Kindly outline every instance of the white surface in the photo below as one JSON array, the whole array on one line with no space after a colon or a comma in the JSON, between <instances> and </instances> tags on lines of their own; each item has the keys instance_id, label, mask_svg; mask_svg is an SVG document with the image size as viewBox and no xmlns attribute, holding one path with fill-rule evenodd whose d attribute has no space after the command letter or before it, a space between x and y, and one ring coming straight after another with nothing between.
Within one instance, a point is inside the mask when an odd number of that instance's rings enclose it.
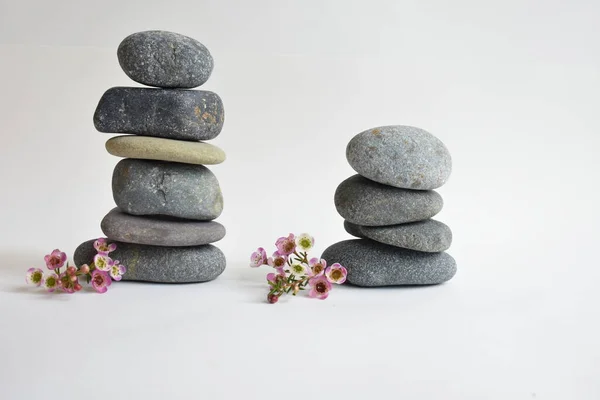
<instances>
[{"instance_id":1,"label":"white surface","mask_svg":"<svg viewBox=\"0 0 600 400\"><path fill-rule=\"evenodd\" d=\"M0 399L193 398L289 398L600 399L598 303L598 212L600 52L599 3L590 1L294 1L36 1L0 2L0 117L2 188L0 199ZM25 286L22 274L56 246L71 254L79 242L101 235L98 222L113 206L109 183L116 160L102 149L110 135L95 133L91 116L103 91L115 85L133 85L117 66L116 47L127 34L144 29L174 30L201 40L215 57L215 70L205 88L221 94L227 111L224 132L213 142L227 151L228 162L212 168L221 182L227 205L221 219L229 234L219 245L229 258L228 269L215 283L178 286L121 283L102 296L90 293L51 296ZM454 171L448 184L439 190L446 204L439 218L453 228L455 239L450 252L457 260L459 272L449 284L433 288L368 290L340 287L324 302L302 298L271 306L264 304L264 271L246 268L249 252L289 232L312 232L317 238L316 254L333 242L347 238L332 202L336 185L354 172L345 161L345 144L356 132L387 123L415 125L433 133L445 142L454 157ZM72 354L57 344L72 339Z\"/></svg>"}]
</instances>

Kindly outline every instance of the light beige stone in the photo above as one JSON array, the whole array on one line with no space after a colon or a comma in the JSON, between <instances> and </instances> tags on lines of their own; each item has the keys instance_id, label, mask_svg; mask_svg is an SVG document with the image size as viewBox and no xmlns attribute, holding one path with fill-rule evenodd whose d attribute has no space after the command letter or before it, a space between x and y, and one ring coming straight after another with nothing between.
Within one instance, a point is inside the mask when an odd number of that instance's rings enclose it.
<instances>
[{"instance_id":1,"label":"light beige stone","mask_svg":"<svg viewBox=\"0 0 600 400\"><path fill-rule=\"evenodd\" d=\"M106 143L106 149L111 154L120 157L140 159L159 160L192 164L209 165L222 163L226 158L224 151L217 146L202 142L194 142L142 136L132 135L125 135L111 138Z\"/></svg>"}]
</instances>

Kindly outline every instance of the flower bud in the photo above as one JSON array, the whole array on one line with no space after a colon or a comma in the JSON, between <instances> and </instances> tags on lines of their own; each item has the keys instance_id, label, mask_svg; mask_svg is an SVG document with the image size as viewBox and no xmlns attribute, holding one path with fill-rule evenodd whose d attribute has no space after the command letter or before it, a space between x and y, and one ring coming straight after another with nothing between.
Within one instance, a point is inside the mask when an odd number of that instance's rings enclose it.
<instances>
[{"instance_id":1,"label":"flower bud","mask_svg":"<svg viewBox=\"0 0 600 400\"><path fill-rule=\"evenodd\" d=\"M80 291L82 289L82 285L78 283L75 283L74 288L75 291Z\"/></svg>"},{"instance_id":2,"label":"flower bud","mask_svg":"<svg viewBox=\"0 0 600 400\"><path fill-rule=\"evenodd\" d=\"M68 273L66 274L72 275L76 273L76 268L73 266L69 266L66 271Z\"/></svg>"},{"instance_id":3,"label":"flower bud","mask_svg":"<svg viewBox=\"0 0 600 400\"><path fill-rule=\"evenodd\" d=\"M275 294L271 293L268 294L267 299L270 304L274 304L278 302L279 296Z\"/></svg>"},{"instance_id":4,"label":"flower bud","mask_svg":"<svg viewBox=\"0 0 600 400\"><path fill-rule=\"evenodd\" d=\"M76 282L78 280L77 276L73 275L71 276L70 277L70 281L72 282Z\"/></svg>"},{"instance_id":5,"label":"flower bud","mask_svg":"<svg viewBox=\"0 0 600 400\"><path fill-rule=\"evenodd\" d=\"M88 274L90 271L89 265L85 264L84 265L80 267L80 272L84 274Z\"/></svg>"}]
</instances>

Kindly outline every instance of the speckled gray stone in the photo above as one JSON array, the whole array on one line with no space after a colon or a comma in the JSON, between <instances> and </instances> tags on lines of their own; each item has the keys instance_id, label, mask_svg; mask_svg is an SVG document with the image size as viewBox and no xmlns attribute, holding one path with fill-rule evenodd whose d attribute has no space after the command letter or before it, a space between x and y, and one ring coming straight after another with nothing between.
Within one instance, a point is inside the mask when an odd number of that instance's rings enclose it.
<instances>
[{"instance_id":1,"label":"speckled gray stone","mask_svg":"<svg viewBox=\"0 0 600 400\"><path fill-rule=\"evenodd\" d=\"M344 223L344 228L349 234L358 238L366 238L366 237L362 232L361 228L363 228L363 226L355 224L345 220Z\"/></svg>"},{"instance_id":2,"label":"speckled gray stone","mask_svg":"<svg viewBox=\"0 0 600 400\"><path fill-rule=\"evenodd\" d=\"M404 224L385 226L365 226L357 225L347 221L344 222L344 227L349 234L361 238L368 238L378 242L394 246L424 252L441 252L446 250L450 247L452 240L452 232L448 226L436 220L429 219L427 220Z\"/></svg>"},{"instance_id":3,"label":"speckled gray stone","mask_svg":"<svg viewBox=\"0 0 600 400\"><path fill-rule=\"evenodd\" d=\"M335 193L334 200L337 211L344 219L359 225L372 226L393 225L423 220L430 218L437 214L443 207L443 199L436 191L420 191L396 188L371 181L359 175L354 175L341 183Z\"/></svg>"},{"instance_id":4,"label":"speckled gray stone","mask_svg":"<svg viewBox=\"0 0 600 400\"><path fill-rule=\"evenodd\" d=\"M219 96L213 92L193 90L177 90L142 88L114 87L104 93L96 109L94 116L94 125L98 131L109 133L125 133L184 140L209 140L215 138L221 131L224 120L224 111L222 102Z\"/></svg>"},{"instance_id":5,"label":"speckled gray stone","mask_svg":"<svg viewBox=\"0 0 600 400\"><path fill-rule=\"evenodd\" d=\"M108 241L110 243L117 243L117 249L110 254L111 258L120 261L127 269L122 279L126 281L141 281L165 283L186 283L210 281L216 278L224 271L226 264L226 259L221 250L212 245L185 247L168 247L154 246ZM81 244L76 250L74 256L74 261L77 266L91 263L96 252L93 246L94 239Z\"/></svg>"},{"instance_id":6,"label":"speckled gray stone","mask_svg":"<svg viewBox=\"0 0 600 400\"><path fill-rule=\"evenodd\" d=\"M353 169L361 175L377 182L401 188L424 190L434 189L443 185L450 175L452 166L451 157L445 145L433 135L421 129L408 126L385 126L368 130L357 135L347 145L346 153L347 159Z\"/></svg>"},{"instance_id":7,"label":"speckled gray stone","mask_svg":"<svg viewBox=\"0 0 600 400\"><path fill-rule=\"evenodd\" d=\"M438 284L448 281L456 274L456 262L448 253L431 253L419 252L387 245L367 239L356 239L339 242L327 248L321 257L326 260L328 265L339 263L346 267L348 271L348 282L355 285L369 287L407 285L425 285Z\"/></svg>"},{"instance_id":8,"label":"speckled gray stone","mask_svg":"<svg viewBox=\"0 0 600 400\"><path fill-rule=\"evenodd\" d=\"M131 215L123 212L116 207L108 213L101 222L101 229L109 239L123 242L161 246L197 246L215 242L223 238L226 232L224 226L214 221L196 221L156 216L152 217Z\"/></svg>"},{"instance_id":9,"label":"speckled gray stone","mask_svg":"<svg viewBox=\"0 0 600 400\"><path fill-rule=\"evenodd\" d=\"M119 46L117 53L119 62L124 72L134 81L150 86L169 88L191 88L199 86L206 82L209 78L213 68L213 58L206 47L194 39L180 34L164 31L145 31L132 34L124 39Z\"/></svg>"},{"instance_id":10,"label":"speckled gray stone","mask_svg":"<svg viewBox=\"0 0 600 400\"><path fill-rule=\"evenodd\" d=\"M216 218L221 214L223 207L223 198L219 184L214 174L206 166L157 161L132 159L124 159L119 162L115 168L112 181L113 196L116 204L124 212L135 215L161 215L198 220L211 220Z\"/></svg>"}]
</instances>

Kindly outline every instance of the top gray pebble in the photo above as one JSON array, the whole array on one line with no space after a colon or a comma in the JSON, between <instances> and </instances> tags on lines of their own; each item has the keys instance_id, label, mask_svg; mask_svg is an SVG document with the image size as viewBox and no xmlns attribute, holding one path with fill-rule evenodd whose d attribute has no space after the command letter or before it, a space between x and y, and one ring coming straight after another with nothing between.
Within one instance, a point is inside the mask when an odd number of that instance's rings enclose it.
<instances>
[{"instance_id":1,"label":"top gray pebble","mask_svg":"<svg viewBox=\"0 0 600 400\"><path fill-rule=\"evenodd\" d=\"M361 175L369 179L383 184L405 189L428 190L438 188L446 182L450 175L452 167L451 157L445 145L433 135L424 130L409 126L384 126L365 131L355 136L349 143L346 150L347 159L353 169Z\"/></svg>"},{"instance_id":2,"label":"top gray pebble","mask_svg":"<svg viewBox=\"0 0 600 400\"><path fill-rule=\"evenodd\" d=\"M117 53L119 62L123 70L132 80L145 85L164 88L192 88L200 86L208 80L213 68L213 58L206 47L194 39L180 34L164 31L145 31L132 34L124 39L119 46Z\"/></svg>"}]
</instances>

